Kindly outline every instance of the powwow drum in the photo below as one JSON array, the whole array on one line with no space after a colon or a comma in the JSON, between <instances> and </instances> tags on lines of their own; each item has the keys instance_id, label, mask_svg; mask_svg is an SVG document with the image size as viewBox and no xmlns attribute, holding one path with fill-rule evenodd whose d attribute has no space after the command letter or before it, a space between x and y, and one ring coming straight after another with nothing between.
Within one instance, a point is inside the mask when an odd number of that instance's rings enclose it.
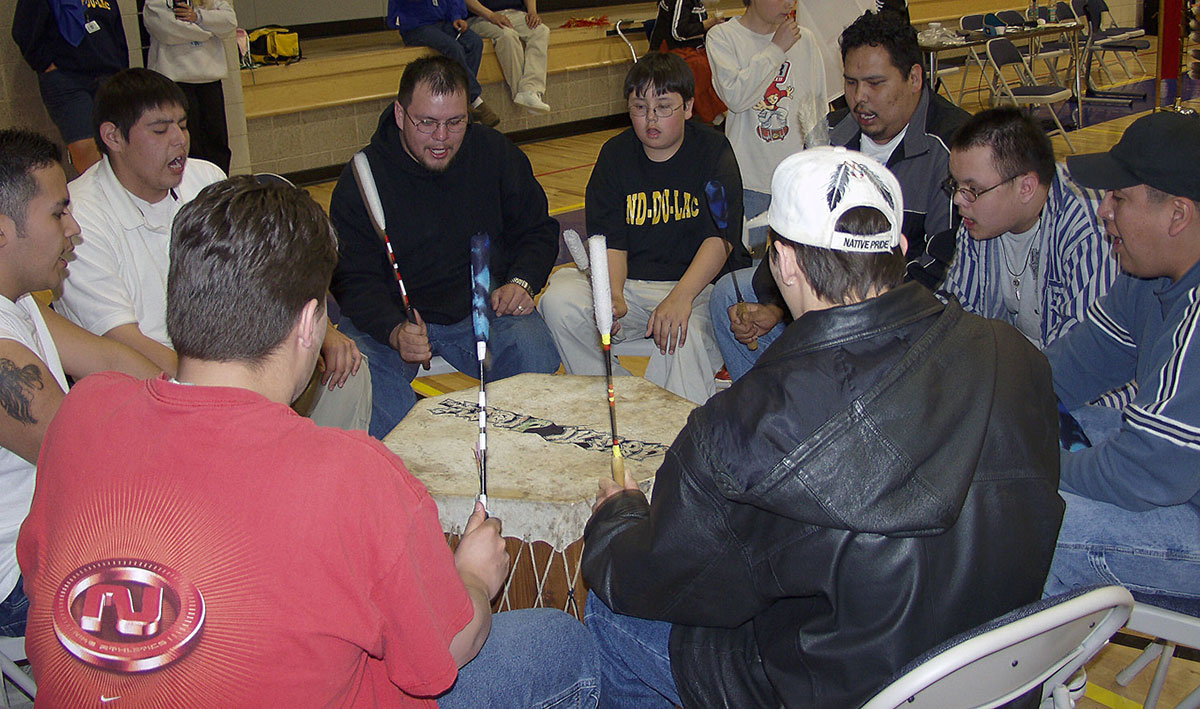
<instances>
[{"instance_id":1,"label":"powwow drum","mask_svg":"<svg viewBox=\"0 0 1200 709\"><path fill-rule=\"evenodd\" d=\"M601 478L610 477L611 440L605 377L523 374L488 384L488 502L491 514L501 519L512 564L507 582L493 605L495 611L537 607L559 608L582 619L585 589L580 573L582 537ZM478 474L472 450L478 437L477 389L469 389L421 400L383 441L426 486L438 505L441 525L454 545L465 525L478 492ZM667 450L695 405L640 377L624 376L615 381L617 424L626 469L647 493Z\"/></svg>"}]
</instances>

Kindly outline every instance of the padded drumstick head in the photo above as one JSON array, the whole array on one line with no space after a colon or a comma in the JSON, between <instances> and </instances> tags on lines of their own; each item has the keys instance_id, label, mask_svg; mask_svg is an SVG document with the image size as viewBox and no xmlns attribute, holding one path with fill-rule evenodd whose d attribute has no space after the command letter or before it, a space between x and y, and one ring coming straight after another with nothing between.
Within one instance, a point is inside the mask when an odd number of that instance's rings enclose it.
<instances>
[{"instance_id":1,"label":"padded drumstick head","mask_svg":"<svg viewBox=\"0 0 1200 709\"><path fill-rule=\"evenodd\" d=\"M563 232L563 239L579 271L584 272L588 271L589 267L589 261L587 252L578 233L574 230L568 229Z\"/></svg>"},{"instance_id":2,"label":"padded drumstick head","mask_svg":"<svg viewBox=\"0 0 1200 709\"><path fill-rule=\"evenodd\" d=\"M481 233L471 237L470 255L472 276L472 321L477 342L486 342L489 337L489 324L487 306L487 302L490 295L490 269L489 265L490 251L490 239L488 235Z\"/></svg>"},{"instance_id":3,"label":"padded drumstick head","mask_svg":"<svg viewBox=\"0 0 1200 709\"><path fill-rule=\"evenodd\" d=\"M598 330L603 339L612 334L613 319L612 300L607 257L606 237L602 235L593 235L588 240L588 247L591 265L594 312Z\"/></svg>"},{"instance_id":4,"label":"padded drumstick head","mask_svg":"<svg viewBox=\"0 0 1200 709\"><path fill-rule=\"evenodd\" d=\"M361 151L352 156L352 169L371 220L379 235L386 234L386 226L384 213L373 174L367 156Z\"/></svg>"}]
</instances>

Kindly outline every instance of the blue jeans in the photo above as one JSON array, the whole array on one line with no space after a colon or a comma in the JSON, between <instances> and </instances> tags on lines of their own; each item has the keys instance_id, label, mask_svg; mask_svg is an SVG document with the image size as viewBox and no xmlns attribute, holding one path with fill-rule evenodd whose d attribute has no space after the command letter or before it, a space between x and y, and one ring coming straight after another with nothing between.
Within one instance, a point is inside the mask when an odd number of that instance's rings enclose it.
<instances>
[{"instance_id":1,"label":"blue jeans","mask_svg":"<svg viewBox=\"0 0 1200 709\"><path fill-rule=\"evenodd\" d=\"M13 637L25 636L26 621L28 612L29 601L23 589L23 577L18 577L16 584L6 599L0 602L0 636Z\"/></svg>"},{"instance_id":2,"label":"blue jeans","mask_svg":"<svg viewBox=\"0 0 1200 709\"><path fill-rule=\"evenodd\" d=\"M589 594L586 604L585 622L596 642L600 653L602 688L600 706L608 708L631 708L664 707L669 709L681 703L670 666L669 641L672 623L653 621L615 613L593 594Z\"/></svg>"},{"instance_id":3,"label":"blue jeans","mask_svg":"<svg viewBox=\"0 0 1200 709\"><path fill-rule=\"evenodd\" d=\"M771 194L750 190L743 190L743 198L744 218L749 220L768 210L771 200ZM759 252L765 250L768 227L764 225L749 230L747 241L752 252Z\"/></svg>"},{"instance_id":4,"label":"blue jeans","mask_svg":"<svg viewBox=\"0 0 1200 709\"><path fill-rule=\"evenodd\" d=\"M447 709L482 707L556 709L595 707L600 695L600 660L596 652L596 644L583 624L561 611L548 608L535 608L530 610L508 611L492 616L492 629L477 656L458 671L458 678L448 692L437 698L438 706Z\"/></svg>"},{"instance_id":5,"label":"blue jeans","mask_svg":"<svg viewBox=\"0 0 1200 709\"><path fill-rule=\"evenodd\" d=\"M1123 585L1135 592L1162 594L1200 600L1200 510L1189 504L1178 505L1137 512L1060 490L1067 506L1045 590L1046 595L1058 594L1075 587L1102 583ZM1071 412L1094 446L1117 434L1121 428L1122 412L1105 406L1082 406Z\"/></svg>"},{"instance_id":6,"label":"blue jeans","mask_svg":"<svg viewBox=\"0 0 1200 709\"><path fill-rule=\"evenodd\" d=\"M1164 594L1200 600L1200 511L1190 504L1156 508L1149 511L1135 512L1060 490L1066 509L1045 591L1048 596L1080 586L1101 583L1122 585L1135 592Z\"/></svg>"},{"instance_id":7,"label":"blue jeans","mask_svg":"<svg viewBox=\"0 0 1200 709\"><path fill-rule=\"evenodd\" d=\"M524 373L554 373L559 368L560 359L548 328L537 313L497 317L489 307L490 329L487 380L493 381ZM370 361L373 402L369 434L382 440L403 418L417 401L410 382L418 375L420 365L403 361L398 351L355 328L348 317L343 317L338 326L341 332L354 340ZM443 325L427 323L427 331L433 353L442 357L458 371L478 377L478 364L472 321L469 317L453 324Z\"/></svg>"},{"instance_id":8,"label":"blue jeans","mask_svg":"<svg viewBox=\"0 0 1200 709\"><path fill-rule=\"evenodd\" d=\"M727 274L718 280L714 287L709 299L710 315L718 346L732 381L735 381L748 372L767 347L781 335L785 327L783 323L778 324L768 332L758 338L758 349L753 351L734 337L730 327L729 308L738 302L733 281L735 277L745 303L758 303L751 281L756 265Z\"/></svg>"},{"instance_id":9,"label":"blue jeans","mask_svg":"<svg viewBox=\"0 0 1200 709\"><path fill-rule=\"evenodd\" d=\"M483 40L479 35L468 29L460 32L454 28L451 22L446 21L423 25L401 33L403 41L409 46L427 46L462 65L466 71L468 78L468 99L471 103L480 96L481 88L477 78L483 51Z\"/></svg>"}]
</instances>

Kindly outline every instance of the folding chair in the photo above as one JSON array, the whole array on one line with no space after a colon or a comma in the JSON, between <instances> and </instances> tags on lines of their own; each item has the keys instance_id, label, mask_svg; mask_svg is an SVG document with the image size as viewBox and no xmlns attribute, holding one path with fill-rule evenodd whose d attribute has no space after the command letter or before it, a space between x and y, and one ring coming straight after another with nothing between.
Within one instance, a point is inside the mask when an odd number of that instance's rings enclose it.
<instances>
[{"instance_id":1,"label":"folding chair","mask_svg":"<svg viewBox=\"0 0 1200 709\"><path fill-rule=\"evenodd\" d=\"M1023 14L1015 10L1001 10L996 12L997 17L1004 22L1006 26L1013 27L1023 27L1025 23L1025 18Z\"/></svg>"},{"instance_id":2,"label":"folding chair","mask_svg":"<svg viewBox=\"0 0 1200 709\"><path fill-rule=\"evenodd\" d=\"M1051 45L1036 38L1031 38L1029 47L1018 47L1018 51L1031 65L1033 60L1040 59L1044 62L1054 85L1063 86L1057 71L1057 58L1069 54L1070 44L1060 41L1058 45ZM997 17L1007 26L1014 27L1024 27L1026 22L1024 15L1016 10L1001 10L996 13ZM1039 10L1047 10L1048 16L1048 8L1039 8Z\"/></svg>"},{"instance_id":3,"label":"folding chair","mask_svg":"<svg viewBox=\"0 0 1200 709\"><path fill-rule=\"evenodd\" d=\"M1097 34L1095 46L1098 51L1113 53L1127 78L1132 78L1131 71L1121 55L1130 54L1142 72L1146 73L1146 68L1138 56L1139 52L1150 48L1149 40L1137 39L1145 34L1144 29L1132 27L1118 27L1110 12L1105 0L1086 0L1085 6L1090 26ZM1109 23L1107 28L1104 24L1104 16L1107 12Z\"/></svg>"},{"instance_id":4,"label":"folding chair","mask_svg":"<svg viewBox=\"0 0 1200 709\"><path fill-rule=\"evenodd\" d=\"M1066 86L1058 74L1058 59L1064 56L1072 57L1072 42L1064 35L1060 35L1058 39L1043 41L1039 41L1036 57L1044 62L1049 72L1052 81L1055 85ZM1052 19L1050 8L1046 6L1038 6L1038 19L1049 24ZM1073 64L1068 64L1068 69L1073 69ZM1060 2L1059 4L1068 7L1066 3Z\"/></svg>"},{"instance_id":5,"label":"folding chair","mask_svg":"<svg viewBox=\"0 0 1200 709\"><path fill-rule=\"evenodd\" d=\"M979 67L981 80L987 81L990 99L994 100L997 89L993 81L987 78L987 64L975 47L969 47L967 57ZM982 32L984 27L984 14L971 14L960 17L960 29L965 32ZM956 105L961 105L965 94L965 88L967 77L967 66L964 66L963 76ZM965 63L969 66L969 61Z\"/></svg>"},{"instance_id":6,"label":"folding chair","mask_svg":"<svg viewBox=\"0 0 1200 709\"><path fill-rule=\"evenodd\" d=\"M1053 108L1053 104L1063 102L1072 97L1070 88L1038 84L1021 55L1011 41L1006 38L998 37L988 41L986 46L989 60L994 70L999 89L999 96L1010 101L1015 105L1029 107L1043 105L1048 107L1051 118L1066 142L1070 151L1074 152L1073 144ZM1006 66L1015 66L1018 85L1012 86L1003 71Z\"/></svg>"},{"instance_id":7,"label":"folding chair","mask_svg":"<svg viewBox=\"0 0 1200 709\"><path fill-rule=\"evenodd\" d=\"M33 679L18 667L15 663L26 659L24 637L0 637L0 706L9 706L7 687L3 685L5 680L9 681L23 692L32 700L36 695L36 685Z\"/></svg>"},{"instance_id":8,"label":"folding chair","mask_svg":"<svg viewBox=\"0 0 1200 709\"><path fill-rule=\"evenodd\" d=\"M1200 601L1169 596L1137 593L1135 597L1136 602L1126 627L1130 630L1152 636L1156 638L1135 661L1115 676L1119 685L1128 686L1139 673L1154 660L1158 660L1152 681L1143 705L1145 709L1156 709L1176 646L1182 646L1200 650ZM1195 709L1200 706L1200 688L1196 688L1178 705L1176 709Z\"/></svg>"},{"instance_id":9,"label":"folding chair","mask_svg":"<svg viewBox=\"0 0 1200 709\"><path fill-rule=\"evenodd\" d=\"M861 709L911 709L951 707L994 708L1041 688L1043 706L1052 705L1057 709L1068 709L1073 705L1065 683L1090 660L1127 621L1134 603L1129 591L1119 585L1079 589L1032 603L949 640L920 657L901 670L898 677L866 703Z\"/></svg>"}]
</instances>

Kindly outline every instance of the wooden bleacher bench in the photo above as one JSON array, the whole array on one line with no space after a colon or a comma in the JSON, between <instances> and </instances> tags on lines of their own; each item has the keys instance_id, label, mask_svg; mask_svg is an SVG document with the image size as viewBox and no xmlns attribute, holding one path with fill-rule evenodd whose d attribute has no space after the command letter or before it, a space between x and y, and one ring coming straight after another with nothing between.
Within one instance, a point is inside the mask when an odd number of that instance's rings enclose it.
<instances>
[{"instance_id":1,"label":"wooden bleacher bench","mask_svg":"<svg viewBox=\"0 0 1200 709\"><path fill-rule=\"evenodd\" d=\"M406 47L395 30L344 37L306 40L303 45L305 60L286 66L266 66L242 72L246 118L252 119L394 97L400 75L408 62L434 51L425 47ZM617 36L610 34L614 23L621 19L636 20L637 26L656 15L656 5L644 3L542 13L543 20L551 29L547 72L551 74L632 62L628 46ZM504 81L490 41L485 41L485 50L478 77L481 84ZM564 29L560 26L572 17L587 17L606 15L611 22L605 26ZM721 0L719 7L729 15L740 14L745 9L740 0ZM644 33L637 29L629 36L640 56L647 50L648 43Z\"/></svg>"},{"instance_id":2,"label":"wooden bleacher bench","mask_svg":"<svg viewBox=\"0 0 1200 709\"><path fill-rule=\"evenodd\" d=\"M305 59L289 66L267 66L241 72L247 120L393 97L403 68L412 60L433 52L425 47L406 47L395 30L343 37L306 40L303 45ZM627 33L640 57L649 47L640 23L657 15L654 1L542 13L543 20L551 29L547 73L567 72L631 62L628 46L611 31L618 19L634 20L633 33ZM920 28L931 21L939 21L954 28L963 13L984 12L1007 8L1013 0L916 0L909 5L913 23ZM481 84L504 81L490 41L485 41L485 50L479 73ZM560 26L570 18L606 15L611 23L606 26L564 29ZM739 15L746 9L740 0L720 0L717 7L728 17Z\"/></svg>"}]
</instances>

